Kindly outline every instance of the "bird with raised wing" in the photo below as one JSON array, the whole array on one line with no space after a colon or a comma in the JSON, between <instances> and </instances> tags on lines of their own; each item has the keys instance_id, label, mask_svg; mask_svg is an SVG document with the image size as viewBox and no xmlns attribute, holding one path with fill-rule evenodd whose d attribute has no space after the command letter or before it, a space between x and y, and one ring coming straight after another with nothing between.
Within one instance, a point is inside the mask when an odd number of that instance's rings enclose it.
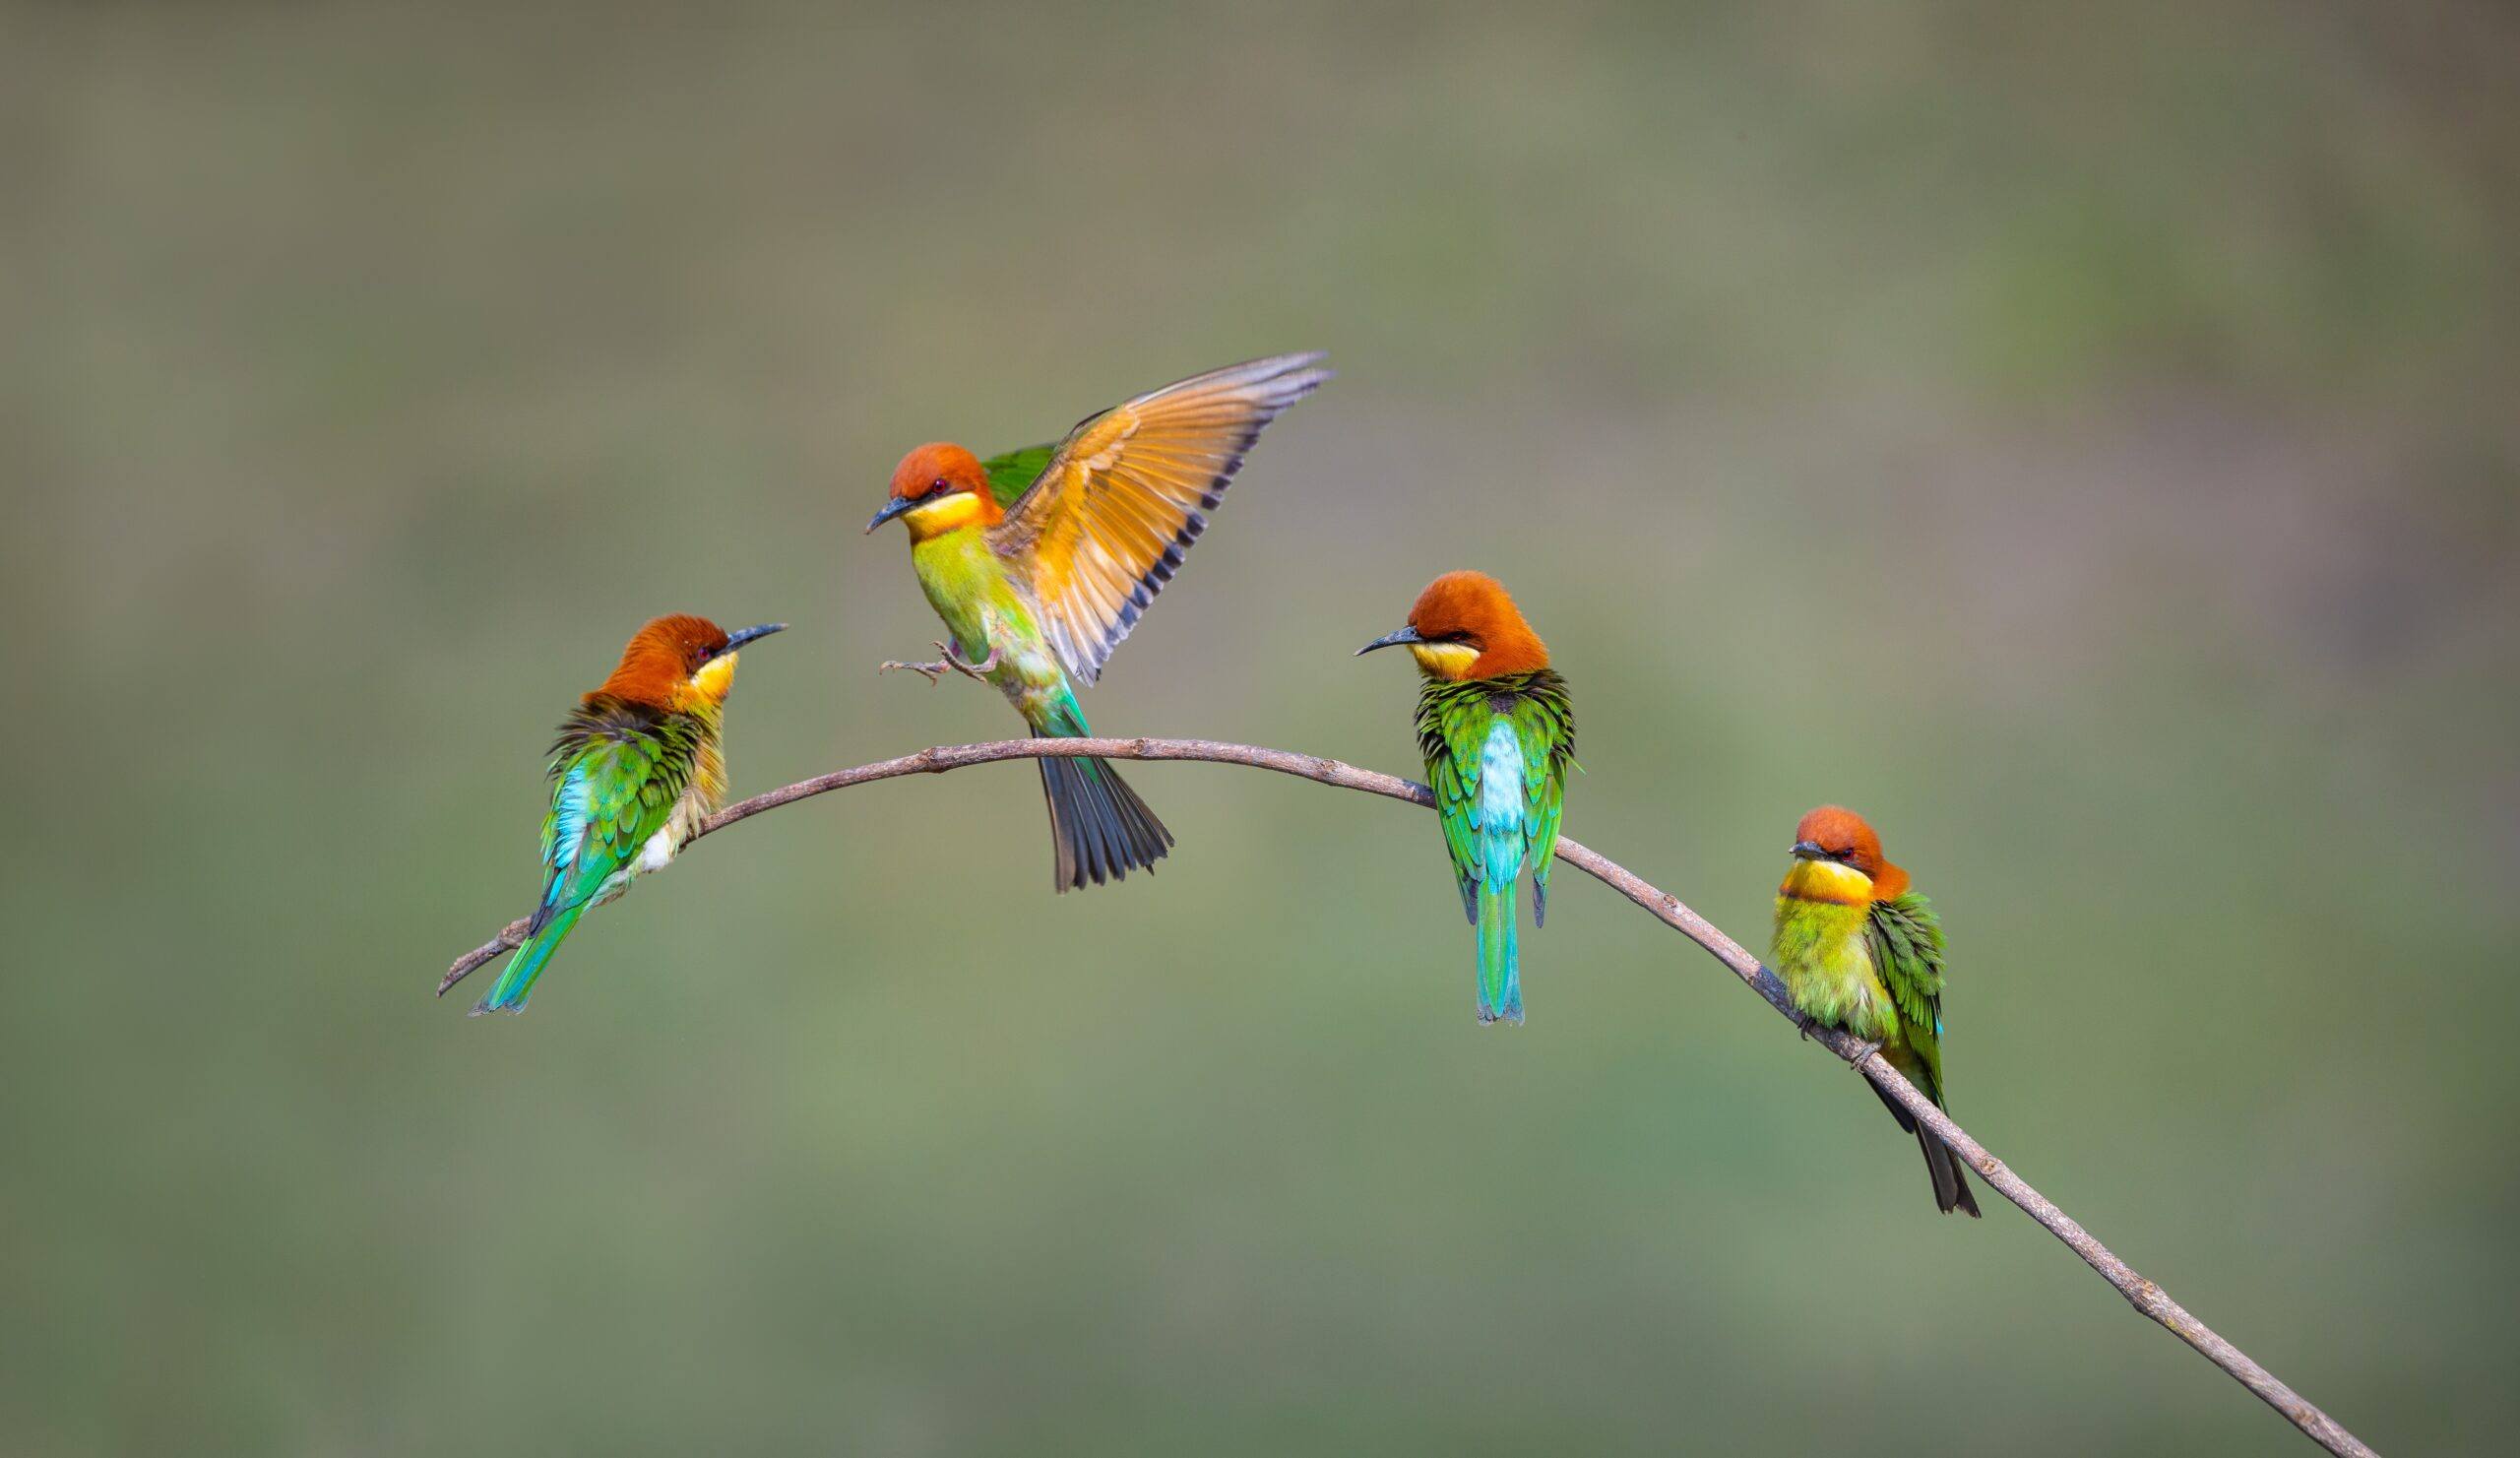
<instances>
[{"instance_id":1,"label":"bird with raised wing","mask_svg":"<svg viewBox=\"0 0 2520 1458\"><path fill-rule=\"evenodd\" d=\"M1495 578L1462 570L1436 578L1418 597L1404 627L1366 644L1357 654L1390 647L1408 647L1422 675L1415 725L1464 908L1477 932L1479 1022L1522 1022L1515 897L1519 880L1527 870L1533 883L1535 925L1544 924L1548 879L1562 816L1566 770L1573 761L1574 724L1566 682L1551 668L1547 650Z\"/></svg>"},{"instance_id":2,"label":"bird with raised wing","mask_svg":"<svg viewBox=\"0 0 2520 1458\"><path fill-rule=\"evenodd\" d=\"M919 671L937 682L949 670L994 686L1013 704L1035 736L1090 737L1074 688L1096 682L1108 657L1178 569L1262 429L1280 412L1330 378L1317 353L1299 352L1222 368L1172 384L1085 418L1063 440L983 460L962 446L940 442L918 446L899 462L886 503L866 531L901 518L911 538L914 573L949 632L938 662L883 666ZM1151 867L1172 844L1171 834L1104 759L1044 757L1039 761L1054 845L1054 888L1063 891Z\"/></svg>"},{"instance_id":3,"label":"bird with raised wing","mask_svg":"<svg viewBox=\"0 0 2520 1458\"><path fill-rule=\"evenodd\" d=\"M604 905L624 894L636 877L665 867L722 801L727 785L722 746L723 713L740 648L787 625L766 624L728 633L704 617L676 614L652 619L629 641L616 667L561 724L548 761L553 797L539 837L544 889L529 920L529 934L472 1013L521 1012L550 957L590 907Z\"/></svg>"},{"instance_id":4,"label":"bird with raised wing","mask_svg":"<svg viewBox=\"0 0 2520 1458\"><path fill-rule=\"evenodd\" d=\"M1879 1055L1939 1108L1945 1105L1940 1051L1946 941L1938 917L1924 897L1912 889L1910 873L1885 858L1878 835L1860 815L1837 805L1824 805L1807 813L1796 826L1791 864L1777 896L1771 963L1792 996L1806 1032L1818 1025L1840 1030L1876 1046ZM1958 1157L1888 1094L1874 1088L1902 1129L1918 1137L1939 1210L1981 1216Z\"/></svg>"}]
</instances>

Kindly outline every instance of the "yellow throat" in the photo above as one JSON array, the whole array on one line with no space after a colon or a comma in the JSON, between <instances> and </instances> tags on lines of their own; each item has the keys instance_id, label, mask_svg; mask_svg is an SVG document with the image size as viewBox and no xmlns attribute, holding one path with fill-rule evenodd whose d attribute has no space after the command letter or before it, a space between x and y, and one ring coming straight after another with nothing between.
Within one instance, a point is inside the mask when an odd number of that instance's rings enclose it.
<instances>
[{"instance_id":1,"label":"yellow throat","mask_svg":"<svg viewBox=\"0 0 2520 1458\"><path fill-rule=\"evenodd\" d=\"M923 541L978 521L982 515L982 501L976 493L969 491L955 491L934 501L923 504L905 513L903 517L914 543Z\"/></svg>"},{"instance_id":2,"label":"yellow throat","mask_svg":"<svg viewBox=\"0 0 2520 1458\"><path fill-rule=\"evenodd\" d=\"M682 693L687 701L701 701L713 706L723 704L730 691L731 679L739 655L730 652L711 660L702 666L686 682Z\"/></svg>"},{"instance_id":3,"label":"yellow throat","mask_svg":"<svg viewBox=\"0 0 2520 1458\"><path fill-rule=\"evenodd\" d=\"M1778 891L1781 896L1811 902L1858 906L1868 904L1872 897L1873 884L1870 878L1853 867L1832 860L1796 858Z\"/></svg>"},{"instance_id":4,"label":"yellow throat","mask_svg":"<svg viewBox=\"0 0 2520 1458\"><path fill-rule=\"evenodd\" d=\"M1408 644L1409 650L1423 672L1431 676L1457 681L1467 676L1470 666L1479 658L1479 651L1467 644L1451 642Z\"/></svg>"}]
</instances>

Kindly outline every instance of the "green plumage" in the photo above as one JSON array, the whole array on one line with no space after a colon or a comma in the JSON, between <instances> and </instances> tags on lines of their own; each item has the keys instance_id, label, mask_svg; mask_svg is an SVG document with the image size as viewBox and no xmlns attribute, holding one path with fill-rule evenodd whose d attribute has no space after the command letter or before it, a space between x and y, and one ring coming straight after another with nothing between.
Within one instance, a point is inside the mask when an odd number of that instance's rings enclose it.
<instances>
[{"instance_id":1,"label":"green plumage","mask_svg":"<svg viewBox=\"0 0 2520 1458\"><path fill-rule=\"evenodd\" d=\"M1566 683L1554 670L1544 669L1490 678L1423 681L1415 724L1466 915L1478 929L1480 1020L1522 1020L1514 896L1517 877L1527 869L1533 880L1536 924L1544 924L1547 883L1562 816L1565 772L1573 754L1574 723Z\"/></svg>"},{"instance_id":2,"label":"green plumage","mask_svg":"<svg viewBox=\"0 0 2520 1458\"><path fill-rule=\"evenodd\" d=\"M1056 443L1043 443L995 456L981 463L993 498L1001 509L1011 507L1048 467L1057 449Z\"/></svg>"},{"instance_id":3,"label":"green plumage","mask_svg":"<svg viewBox=\"0 0 2520 1458\"><path fill-rule=\"evenodd\" d=\"M699 777L713 778L720 718L714 709L696 713L664 713L598 692L588 696L561 726L549 755L552 804L541 829L540 860L545 872L544 892L531 919L529 935L472 1012L521 1011L544 966L585 910L619 897L644 868L643 857L660 835L668 831L663 853L668 856L697 824L677 825L676 812Z\"/></svg>"},{"instance_id":4,"label":"green plumage","mask_svg":"<svg viewBox=\"0 0 2520 1458\"><path fill-rule=\"evenodd\" d=\"M1942 1104L1940 1037L1946 943L1938 918L1923 895L1913 891L1871 904L1863 925L1867 951L1881 975L1896 1010L1900 1045L1914 1054L1913 1064L1923 1076L1918 1085L1939 1108Z\"/></svg>"},{"instance_id":5,"label":"green plumage","mask_svg":"<svg viewBox=\"0 0 2520 1458\"><path fill-rule=\"evenodd\" d=\"M1938 918L1923 895L1912 891L1860 906L1779 897L1772 962L1799 1010L1814 1022L1879 1045L1880 1055L1938 1107L1944 1107L1941 999L1945 981L1946 941ZM1956 1157L1895 1101L1875 1090L1903 1129L1918 1136L1940 1210L1981 1214Z\"/></svg>"}]
</instances>

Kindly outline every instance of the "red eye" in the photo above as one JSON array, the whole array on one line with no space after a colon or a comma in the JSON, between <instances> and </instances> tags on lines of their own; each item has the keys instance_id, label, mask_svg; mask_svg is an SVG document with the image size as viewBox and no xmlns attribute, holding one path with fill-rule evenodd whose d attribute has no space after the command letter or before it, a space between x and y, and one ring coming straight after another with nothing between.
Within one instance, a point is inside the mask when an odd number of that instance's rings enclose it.
<instances>
[{"instance_id":1,"label":"red eye","mask_svg":"<svg viewBox=\"0 0 2520 1458\"><path fill-rule=\"evenodd\" d=\"M929 494L941 492L948 488L946 478L938 477L931 481L929 489Z\"/></svg>"}]
</instances>

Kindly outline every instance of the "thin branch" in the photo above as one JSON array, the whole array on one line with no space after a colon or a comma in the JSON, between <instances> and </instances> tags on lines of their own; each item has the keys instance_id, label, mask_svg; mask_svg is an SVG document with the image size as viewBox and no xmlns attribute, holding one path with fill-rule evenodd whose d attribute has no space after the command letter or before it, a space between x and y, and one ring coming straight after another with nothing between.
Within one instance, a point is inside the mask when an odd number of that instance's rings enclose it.
<instances>
[{"instance_id":1,"label":"thin branch","mask_svg":"<svg viewBox=\"0 0 2520 1458\"><path fill-rule=\"evenodd\" d=\"M2143 1314L2174 1334L2252 1392L2331 1453L2373 1458L2371 1449L2144 1278L1987 1151L1861 1042L1836 1030L1816 1029L1811 1036L1859 1071L1926 1125L1987 1183L2062 1241ZM700 830L704 836L775 808L827 792L878 781L1012 759L1090 756L1136 760L1190 760L1250 766L1425 806L1434 803L1430 791L1415 783L1321 757L1221 741L1148 738L1032 738L924 749L914 754L823 775L751 797L714 814ZM1680 901L1593 850L1561 837L1555 856L1606 884L1700 946L1791 1021L1796 1013L1783 983L1744 948ZM439 994L524 940L528 922L519 919L487 943L456 960L438 986Z\"/></svg>"}]
</instances>

